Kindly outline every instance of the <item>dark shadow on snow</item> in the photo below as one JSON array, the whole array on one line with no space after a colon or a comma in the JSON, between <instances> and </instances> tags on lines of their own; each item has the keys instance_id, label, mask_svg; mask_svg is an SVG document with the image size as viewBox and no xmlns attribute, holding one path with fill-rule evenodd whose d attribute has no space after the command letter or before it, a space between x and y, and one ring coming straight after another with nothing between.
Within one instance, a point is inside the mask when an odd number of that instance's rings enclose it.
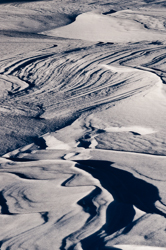
<instances>
[{"instance_id":1,"label":"dark shadow on snow","mask_svg":"<svg viewBox=\"0 0 166 250\"><path fill-rule=\"evenodd\" d=\"M14 37L29 38L39 38L46 39L44 38L48 39L48 37L47 36L43 34L39 34L32 32L28 32L13 30L0 30L0 35L1 35L9 37Z\"/></svg>"},{"instance_id":2,"label":"dark shadow on snow","mask_svg":"<svg viewBox=\"0 0 166 250\"><path fill-rule=\"evenodd\" d=\"M92 219L97 215L97 207L94 205L93 200L96 197L101 194L101 189L98 187L96 187L91 193L82 199L77 202L77 204L81 206L85 212L90 214L89 218L87 219L87 223L88 222Z\"/></svg>"},{"instance_id":3,"label":"dark shadow on snow","mask_svg":"<svg viewBox=\"0 0 166 250\"><path fill-rule=\"evenodd\" d=\"M130 204L126 204L115 201L113 201L108 207L106 213L106 223L100 230L86 238L81 241L82 247L83 249L90 250L92 249L97 250L116 249L118 248L110 248L105 246L104 239L100 234L101 234L103 230L105 231L106 235L110 235L125 227L126 228L129 224L131 227L133 219L135 215L135 211L132 205Z\"/></svg>"},{"instance_id":4,"label":"dark shadow on snow","mask_svg":"<svg viewBox=\"0 0 166 250\"><path fill-rule=\"evenodd\" d=\"M101 185L111 193L115 201L121 203L134 205L138 208L147 213L154 213L159 214L166 217L164 213L155 207L154 203L161 200L158 189L153 185L141 179L135 177L130 173L124 170L118 169L111 166L113 162L104 161L90 160L82 160L77 162L82 165L77 165L77 167L83 169L91 174L100 181Z\"/></svg>"},{"instance_id":5,"label":"dark shadow on snow","mask_svg":"<svg viewBox=\"0 0 166 250\"><path fill-rule=\"evenodd\" d=\"M49 220L48 214L50 213L47 212L42 212L40 213L43 220L44 220L44 224L48 222Z\"/></svg>"},{"instance_id":6,"label":"dark shadow on snow","mask_svg":"<svg viewBox=\"0 0 166 250\"><path fill-rule=\"evenodd\" d=\"M98 187L96 187L92 192L77 202L77 204L81 206L85 212L89 214L89 218L87 219L86 223L89 223L97 214L98 213L96 205L94 203L95 198L99 195L101 194L101 189ZM62 240L62 244L60 248L60 250L66 250L66 243L67 239L71 237L72 239L72 234L70 234ZM74 243L71 247L67 248L69 250L74 250L75 245ZM66 181L70 181L70 177L69 179ZM63 186L65 186L64 184L63 182ZM94 249L93 246L92 249Z\"/></svg>"},{"instance_id":7,"label":"dark shadow on snow","mask_svg":"<svg viewBox=\"0 0 166 250\"><path fill-rule=\"evenodd\" d=\"M114 201L110 203L107 209L106 214L106 222L100 230L86 238L81 241L82 247L83 249L90 250L92 249L97 250L115 249L117 248L106 247L104 241L103 237L100 235L103 230L105 231L106 235L110 235L114 233L123 228L122 234L128 233L137 222L133 221L135 215L135 211L133 205L147 213L153 213L161 215L165 217L166 216L163 212L156 208L154 204L157 200L161 200L157 187L147 182L135 177L130 173L124 170L118 169L111 166L113 162L104 161L88 160L80 160L76 166L77 167L86 171L99 180L102 186L106 189L113 195Z\"/></svg>"},{"instance_id":8,"label":"dark shadow on snow","mask_svg":"<svg viewBox=\"0 0 166 250\"><path fill-rule=\"evenodd\" d=\"M46 149L47 145L46 144L46 140L45 142L44 138L36 136L35 138L34 136L34 142L39 148L40 149Z\"/></svg>"},{"instance_id":9,"label":"dark shadow on snow","mask_svg":"<svg viewBox=\"0 0 166 250\"><path fill-rule=\"evenodd\" d=\"M26 175L22 173L12 172L8 172L15 175L19 177L19 178L31 180L29 179L34 179L36 178L29 177ZM12 158L12 160L13 160L13 159Z\"/></svg>"},{"instance_id":10,"label":"dark shadow on snow","mask_svg":"<svg viewBox=\"0 0 166 250\"><path fill-rule=\"evenodd\" d=\"M116 11L112 9L110 11L102 13L104 14L102 15L108 15L109 14L116 13Z\"/></svg>"},{"instance_id":11,"label":"dark shadow on snow","mask_svg":"<svg viewBox=\"0 0 166 250\"><path fill-rule=\"evenodd\" d=\"M89 147L91 144L91 142L85 139L79 139L79 144L76 146L79 147L89 148Z\"/></svg>"},{"instance_id":12,"label":"dark shadow on snow","mask_svg":"<svg viewBox=\"0 0 166 250\"><path fill-rule=\"evenodd\" d=\"M5 202L7 202L5 198L4 199L3 191L1 191L0 194L0 202L1 210L1 214L11 214L8 209L7 203Z\"/></svg>"}]
</instances>

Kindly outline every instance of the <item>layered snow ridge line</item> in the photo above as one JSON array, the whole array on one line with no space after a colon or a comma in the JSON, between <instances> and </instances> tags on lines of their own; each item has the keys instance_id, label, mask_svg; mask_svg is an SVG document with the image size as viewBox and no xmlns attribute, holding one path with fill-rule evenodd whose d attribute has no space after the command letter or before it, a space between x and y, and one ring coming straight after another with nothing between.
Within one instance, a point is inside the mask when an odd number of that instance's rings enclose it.
<instances>
[{"instance_id":1,"label":"layered snow ridge line","mask_svg":"<svg viewBox=\"0 0 166 250\"><path fill-rule=\"evenodd\" d=\"M101 1L54 1L15 2L1 5L0 56L0 129L0 250L87 250L166 250L166 128L166 72L165 67L166 61L165 2L157 1L129 1Z\"/></svg>"},{"instance_id":2,"label":"layered snow ridge line","mask_svg":"<svg viewBox=\"0 0 166 250\"><path fill-rule=\"evenodd\" d=\"M69 119L71 121L83 113L92 112L96 109L103 109L102 115L104 124L102 126L107 133L101 133L98 139L102 140L100 144L105 148L112 146L112 149L120 149L124 150L123 144L128 145L128 150L159 154L165 154L165 107L166 103L165 96L165 74L162 67L164 58L165 49L164 45L158 47L152 44L132 44L128 46L123 45L96 44L65 50L52 46L46 48L45 50L22 54L8 59L3 60L0 72L0 76L6 87L2 93L1 111L3 114L2 118L3 124L7 123L4 128L14 144L18 134L35 137L38 132L34 133L33 126L35 126L37 131L47 132L54 129L63 120ZM135 145L132 134L143 134L144 129L146 134L152 134L152 137L136 137L140 141ZM11 135L12 125L5 121L9 112L12 116L12 121L16 126ZM107 134L107 140L101 139ZM110 134L109 131L114 131L118 133ZM125 133L120 133L121 131L130 133L129 136ZM106 145L109 140L110 140L109 146ZM20 114L24 119L19 118ZM18 121L20 125L17 129ZM118 147L114 145L118 143Z\"/></svg>"}]
</instances>

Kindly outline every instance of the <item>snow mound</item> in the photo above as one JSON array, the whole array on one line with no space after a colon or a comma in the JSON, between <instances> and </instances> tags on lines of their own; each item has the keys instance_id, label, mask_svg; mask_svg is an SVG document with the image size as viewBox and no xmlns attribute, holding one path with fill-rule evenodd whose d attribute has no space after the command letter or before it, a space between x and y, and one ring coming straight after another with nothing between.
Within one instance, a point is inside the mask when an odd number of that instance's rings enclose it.
<instances>
[{"instance_id":1,"label":"snow mound","mask_svg":"<svg viewBox=\"0 0 166 250\"><path fill-rule=\"evenodd\" d=\"M104 15L97 13L91 12L81 14L77 17L75 22L66 26L41 33L43 34L53 36L57 36L61 37L86 40L91 41L114 42L135 42L145 40L156 40L156 34L159 39L164 39L165 35L161 32L155 31L151 31L150 29L146 29L144 25L140 22L134 20L134 16L132 20L128 17L123 17L119 16L118 12L112 15Z\"/></svg>"}]
</instances>

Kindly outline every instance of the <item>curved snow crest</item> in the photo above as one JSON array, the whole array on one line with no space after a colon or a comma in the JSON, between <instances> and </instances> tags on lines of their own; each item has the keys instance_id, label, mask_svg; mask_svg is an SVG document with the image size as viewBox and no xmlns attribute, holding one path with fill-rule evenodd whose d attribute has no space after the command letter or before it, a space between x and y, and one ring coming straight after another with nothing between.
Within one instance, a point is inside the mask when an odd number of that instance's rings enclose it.
<instances>
[{"instance_id":1,"label":"curved snow crest","mask_svg":"<svg viewBox=\"0 0 166 250\"><path fill-rule=\"evenodd\" d=\"M42 34L69 38L86 40L91 41L114 42L136 42L144 40L152 40L156 39L157 34L158 38L163 40L166 36L166 34L161 32L148 30L141 22L134 20L134 17L131 18L127 16L123 10L123 14L121 17L121 12L117 12L114 14L108 16L100 14L93 12L84 13L80 15L76 18L75 22L66 26L48 31L42 33ZM127 12L126 10L127 14L132 14L132 12Z\"/></svg>"},{"instance_id":2,"label":"curved snow crest","mask_svg":"<svg viewBox=\"0 0 166 250\"><path fill-rule=\"evenodd\" d=\"M19 248L20 245L26 249L26 245L40 248L46 244L49 248L52 244L56 244L56 249L86 249L92 244L96 248L98 244L106 249L113 246L118 249L127 250L127 245L116 245L115 241L122 238L124 234L126 237L132 238L132 232L137 229L141 239L146 238L146 234L141 234L144 227L146 230L146 223L151 223L156 228L148 227L149 233L154 230L161 233L166 225L164 221L161 228L161 224L165 211L157 188L154 184L153 175L155 174L151 171L146 178L146 172L149 169L154 169L157 161L160 165L165 164L165 157L159 157L143 155L91 149L81 149L75 152L75 157L71 155L63 159L59 159L56 155L57 149L44 150L39 154L40 150L33 151L25 156L27 158L22 157L22 162L2 161L0 170L1 174L1 202L2 221L8 225L0 238L7 237L10 232L10 238L2 243L2 250L10 246ZM18 229L13 233L10 227L16 223L15 218L17 216ZM36 155L36 161L31 161L30 155ZM22 148L22 154L31 146ZM60 156L64 155L67 150L63 149ZM50 160L50 153L54 154L54 159ZM157 207L153 204L156 200L159 203ZM21 159L17 154L15 161ZM162 186L158 185L162 194ZM145 169L141 167L148 163ZM164 180L160 180L159 184L164 182ZM33 223L29 216L32 215ZM138 158L143 162L139 163ZM42 160L43 153L45 159ZM157 250L161 248L153 248Z\"/></svg>"},{"instance_id":3,"label":"curved snow crest","mask_svg":"<svg viewBox=\"0 0 166 250\"><path fill-rule=\"evenodd\" d=\"M136 67L117 66L107 65L103 64L102 67L111 71L111 72L118 73L136 73L140 74L140 79L141 79L143 75L145 79L148 79L148 83L150 84L152 83L156 88L157 86L158 91L161 95L162 94L163 82L159 76L152 70L145 67L140 66L136 68Z\"/></svg>"},{"instance_id":4,"label":"curved snow crest","mask_svg":"<svg viewBox=\"0 0 166 250\"><path fill-rule=\"evenodd\" d=\"M106 216L106 210L109 203L113 200L111 194L101 186L99 181L88 173L84 171L80 168L76 168L76 164L71 161L61 160L40 160L32 162L15 163L8 161L2 161L0 170L1 174L1 188L4 191L0 193L1 201L1 218L0 229L5 225L5 229L0 236L2 243L1 250L6 249L9 247L20 248L18 247L36 249L37 246L40 250L44 246L51 247L54 243L55 249L59 249L65 246L64 249L68 249L72 246L79 244L81 240L87 237L99 229L105 224ZM16 224L20 226L13 231L12 227ZM7 240L2 240L7 237L10 236Z\"/></svg>"}]
</instances>

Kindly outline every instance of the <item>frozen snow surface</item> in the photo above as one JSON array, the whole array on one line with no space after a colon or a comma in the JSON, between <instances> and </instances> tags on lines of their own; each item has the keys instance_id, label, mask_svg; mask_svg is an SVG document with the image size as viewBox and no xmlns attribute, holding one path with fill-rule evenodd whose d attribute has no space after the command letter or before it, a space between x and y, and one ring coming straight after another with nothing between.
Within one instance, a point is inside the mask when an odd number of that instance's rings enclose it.
<instances>
[{"instance_id":1,"label":"frozen snow surface","mask_svg":"<svg viewBox=\"0 0 166 250\"><path fill-rule=\"evenodd\" d=\"M166 250L166 52L166 1L126 1L62 0L24 1L0 0L0 141L0 250L105 250L109 249L122 250Z\"/></svg>"}]
</instances>

